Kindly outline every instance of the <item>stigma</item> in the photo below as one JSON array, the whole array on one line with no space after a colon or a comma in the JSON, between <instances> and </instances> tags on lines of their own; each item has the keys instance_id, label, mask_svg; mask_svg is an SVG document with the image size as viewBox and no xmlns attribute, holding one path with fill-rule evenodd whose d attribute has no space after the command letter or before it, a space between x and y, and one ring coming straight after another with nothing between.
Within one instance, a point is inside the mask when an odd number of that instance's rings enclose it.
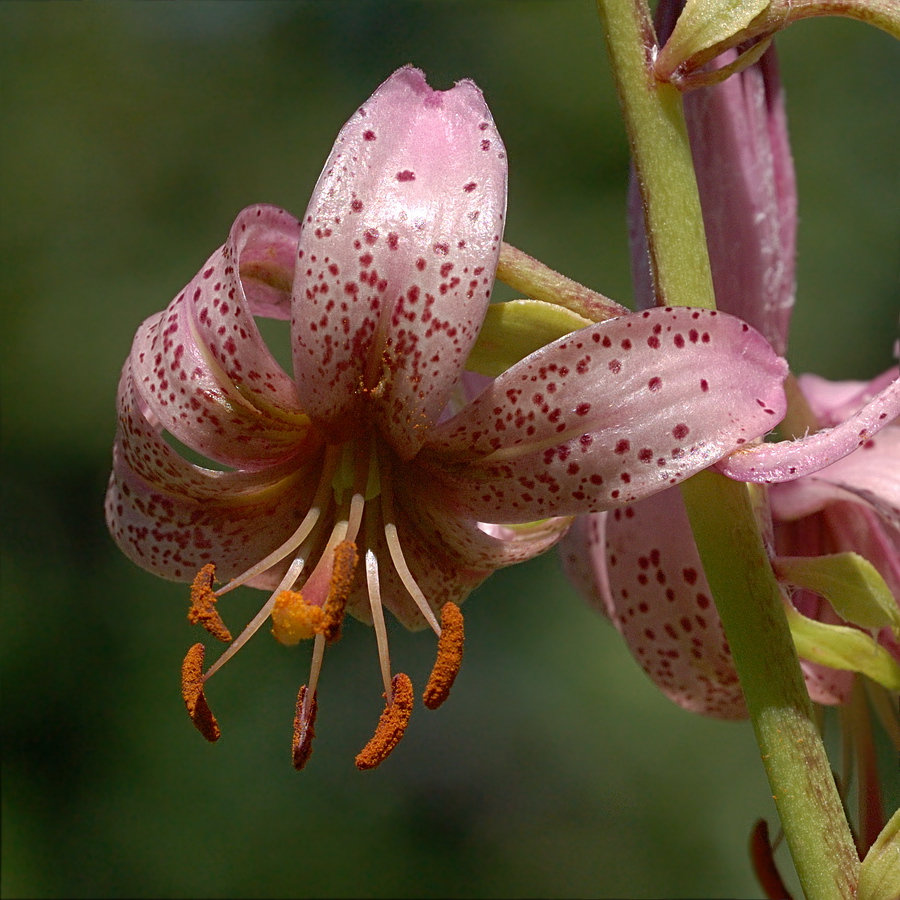
<instances>
[{"instance_id":1,"label":"stigma","mask_svg":"<svg viewBox=\"0 0 900 900\"><path fill-rule=\"evenodd\" d=\"M208 671L203 671L205 648L200 642L190 648L182 668L182 695L192 722L211 743L219 739L221 731L205 697L205 683L270 619L273 637L286 647L310 640L312 647L309 677L298 691L293 720L292 761L298 771L310 760L318 703L318 685L326 648L339 641L350 598L362 592L367 598L376 639L385 706L374 733L355 759L360 770L374 769L390 755L405 733L414 705L414 690L409 676L392 670L382 598L383 572L389 565L394 571L389 584L401 583L438 639L436 660L422 697L425 707L436 710L447 698L461 665L465 627L459 606L447 601L440 609L440 621L413 576L405 556L394 513L390 456L372 437L325 446L317 493L294 534L273 552L218 589L214 589L215 565L205 565L192 583L188 620L229 645ZM234 640L216 605L223 595L276 567L285 568L284 576L257 613Z\"/></svg>"}]
</instances>

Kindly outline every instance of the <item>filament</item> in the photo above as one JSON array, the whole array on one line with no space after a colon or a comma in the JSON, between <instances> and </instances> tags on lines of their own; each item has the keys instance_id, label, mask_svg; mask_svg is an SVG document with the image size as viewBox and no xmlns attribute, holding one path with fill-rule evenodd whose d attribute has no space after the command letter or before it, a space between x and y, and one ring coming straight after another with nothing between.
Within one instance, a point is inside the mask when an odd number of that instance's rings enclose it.
<instances>
[{"instance_id":1,"label":"filament","mask_svg":"<svg viewBox=\"0 0 900 900\"><path fill-rule=\"evenodd\" d=\"M287 590L292 586L301 573L305 563L304 557L298 556L292 562L279 585L241 633L210 668L204 677L206 681L227 662L255 634L268 618L274 608L277 597L282 591Z\"/></svg>"},{"instance_id":2,"label":"filament","mask_svg":"<svg viewBox=\"0 0 900 900\"><path fill-rule=\"evenodd\" d=\"M315 697L318 680L321 672L324 655L325 641L325 636L318 633L315 637L307 692L304 705L308 707L311 703L315 702Z\"/></svg>"},{"instance_id":3,"label":"filament","mask_svg":"<svg viewBox=\"0 0 900 900\"><path fill-rule=\"evenodd\" d=\"M403 553L394 519L392 488L388 469L386 465L382 477L381 503L385 537L393 564L401 580L418 608L436 634L440 637L441 629L435 615L409 569Z\"/></svg>"},{"instance_id":4,"label":"filament","mask_svg":"<svg viewBox=\"0 0 900 900\"><path fill-rule=\"evenodd\" d=\"M366 549L365 561L366 577L368 593L377 643L379 659L382 677L384 684L387 703L391 704L392 696L389 651L386 629L380 592L378 564L377 556L370 547ZM371 531L371 515L367 522Z\"/></svg>"},{"instance_id":5,"label":"filament","mask_svg":"<svg viewBox=\"0 0 900 900\"><path fill-rule=\"evenodd\" d=\"M321 514L323 508L328 502L332 486L332 482L339 458L340 448L330 444L327 449L321 477L311 506L300 525L290 538L260 561L215 592L216 596L220 596L244 584L258 575L266 571L286 557L305 541L312 532Z\"/></svg>"}]
</instances>

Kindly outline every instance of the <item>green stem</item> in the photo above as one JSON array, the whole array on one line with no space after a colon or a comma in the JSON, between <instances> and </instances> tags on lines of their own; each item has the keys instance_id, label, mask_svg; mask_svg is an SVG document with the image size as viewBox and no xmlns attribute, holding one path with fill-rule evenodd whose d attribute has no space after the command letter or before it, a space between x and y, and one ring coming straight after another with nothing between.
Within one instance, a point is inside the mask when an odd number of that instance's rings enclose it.
<instances>
[{"instance_id":1,"label":"green stem","mask_svg":"<svg viewBox=\"0 0 900 900\"><path fill-rule=\"evenodd\" d=\"M682 492L704 566L729 643L776 804L803 889L810 900L832 900L854 897L860 864L816 723L784 612L782 596L758 528L748 487L707 470L682 484ZM715 308L710 267L695 177L680 96L675 88L652 78L652 58L656 41L645 0L597 0L639 179L658 303Z\"/></svg>"},{"instance_id":2,"label":"green stem","mask_svg":"<svg viewBox=\"0 0 900 900\"><path fill-rule=\"evenodd\" d=\"M563 307L594 322L600 322L630 312L627 308L608 298L562 275L520 250L507 243L502 242L496 277L511 287L532 298Z\"/></svg>"}]
</instances>

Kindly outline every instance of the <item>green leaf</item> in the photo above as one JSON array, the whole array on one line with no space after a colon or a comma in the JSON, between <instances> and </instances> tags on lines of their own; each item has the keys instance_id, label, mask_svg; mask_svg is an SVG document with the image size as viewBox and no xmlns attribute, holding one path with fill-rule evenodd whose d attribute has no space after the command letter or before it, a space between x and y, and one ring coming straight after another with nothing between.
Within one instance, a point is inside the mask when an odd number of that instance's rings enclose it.
<instances>
[{"instance_id":1,"label":"green leaf","mask_svg":"<svg viewBox=\"0 0 900 900\"><path fill-rule=\"evenodd\" d=\"M861 865L857 896L858 900L896 900L900 895L900 810L897 810L882 831L870 849Z\"/></svg>"},{"instance_id":2,"label":"green leaf","mask_svg":"<svg viewBox=\"0 0 900 900\"><path fill-rule=\"evenodd\" d=\"M785 610L793 639L799 656L809 661L837 669L858 672L891 690L900 690L900 666L890 653L865 632L849 626L830 625L813 620L799 613L790 603L785 603Z\"/></svg>"},{"instance_id":3,"label":"green leaf","mask_svg":"<svg viewBox=\"0 0 900 900\"><path fill-rule=\"evenodd\" d=\"M700 52L714 46L744 30L757 16L769 7L771 0L688 0L662 53L667 74L671 74L679 65Z\"/></svg>"},{"instance_id":4,"label":"green leaf","mask_svg":"<svg viewBox=\"0 0 900 900\"><path fill-rule=\"evenodd\" d=\"M853 552L843 552L838 554L810 557L778 557L772 563L779 580L793 586L813 591L825 597L841 618L862 628L879 630L889 626L900 639L900 606L876 568L863 557Z\"/></svg>"},{"instance_id":5,"label":"green leaf","mask_svg":"<svg viewBox=\"0 0 900 900\"><path fill-rule=\"evenodd\" d=\"M496 377L522 359L549 343L575 330L593 324L591 320L562 307L542 301L529 299L521 299L489 305L482 328L466 364L468 370L489 376Z\"/></svg>"}]
</instances>

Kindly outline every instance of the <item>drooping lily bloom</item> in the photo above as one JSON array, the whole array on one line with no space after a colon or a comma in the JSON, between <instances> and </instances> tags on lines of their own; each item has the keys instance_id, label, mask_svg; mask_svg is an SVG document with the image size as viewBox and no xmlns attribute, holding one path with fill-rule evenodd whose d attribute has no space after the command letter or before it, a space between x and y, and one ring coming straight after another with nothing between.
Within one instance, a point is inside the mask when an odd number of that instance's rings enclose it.
<instances>
[{"instance_id":1,"label":"drooping lily bloom","mask_svg":"<svg viewBox=\"0 0 900 900\"><path fill-rule=\"evenodd\" d=\"M768 493L775 526L775 551L778 557L805 557L853 551L872 563L895 599L900 604L900 424L895 420L866 441L856 450L834 463L806 476L771 485ZM886 385L897 384L899 370L895 367L867 384L856 382L831 382L813 375L800 376L799 386L821 428L835 428L869 403ZM802 660L810 695L816 702L835 704L849 701L854 674ZM794 590L791 602L807 618L829 622L841 622L829 604L812 591ZM878 631L878 641L900 663L900 645L889 626Z\"/></svg>"},{"instance_id":2,"label":"drooping lily bloom","mask_svg":"<svg viewBox=\"0 0 900 900\"><path fill-rule=\"evenodd\" d=\"M240 213L227 240L167 308L141 325L122 373L118 398L119 420L107 506L108 525L121 548L140 566L169 579L193 582L190 618L224 641L232 641L215 601L242 583L270 591L258 613L209 671L203 672L203 644L190 648L182 673L185 702L196 726L212 741L220 732L203 693L206 681L270 617L274 636L285 645L313 638L312 670L296 701L294 764L304 766L311 750L318 680L325 647L337 639L346 612L375 626L386 705L374 737L356 759L361 769L378 765L397 744L413 707L411 681L390 664L383 606L410 628L430 627L439 635L438 659L423 698L433 708L446 699L460 662L464 630L458 605L493 570L540 554L559 539L576 513L627 504L680 481L766 431L784 414L784 363L758 333L736 318L710 311L655 309L580 329L523 359L470 399L464 389L464 367L489 303L503 230L507 165L502 142L478 88L467 80L442 93L429 88L421 71L404 67L387 80L341 130L301 223L276 207L254 206ZM260 338L254 316L290 320L293 377L282 370ZM221 466L218 470L189 463L165 434Z\"/></svg>"},{"instance_id":3,"label":"drooping lily bloom","mask_svg":"<svg viewBox=\"0 0 900 900\"><path fill-rule=\"evenodd\" d=\"M577 519L563 544L565 568L584 597L616 626L645 671L670 699L691 711L727 720L747 717L743 695L678 489L664 491L634 505ZM777 575L781 558L809 557L853 551L872 563L894 597L900 599L900 426L894 421L850 455L807 476L770 486L768 496L775 530L769 537ZM888 379L897 379L896 368L870 383L833 383L809 374L799 379L800 387L823 426L835 425L868 401ZM849 701L855 673L800 658L810 698L821 704L840 704ZM828 624L844 624L827 600L815 592L791 587L791 603L804 616ZM880 644L900 663L900 647L892 630L883 626L876 635Z\"/></svg>"},{"instance_id":4,"label":"drooping lily bloom","mask_svg":"<svg viewBox=\"0 0 900 900\"><path fill-rule=\"evenodd\" d=\"M773 47L754 65L714 87L703 88L685 96L685 110L696 169L718 307L742 317L759 329L779 352L785 352L794 293L796 190L781 89ZM580 519L566 537L562 555L568 572L588 601L611 619L645 670L669 698L692 711L727 719L746 717L743 696L679 492L671 489L627 508ZM799 381L799 395L814 409L816 433L799 440L744 447L714 466L739 481L784 481L770 491L774 528L773 556L815 556L851 549L872 563L898 599L898 488L900 449L892 423L900 412L900 382L895 369L870 384L832 385L808 375ZM853 674L803 660L810 696L823 703L843 702L848 696ZM630 209L635 283L640 306L653 304L640 204L633 188ZM827 624L841 621L819 594L795 590L793 600L800 612ZM670 19L678 5L663 2L657 12ZM896 647L889 628L879 636L886 647Z\"/></svg>"}]
</instances>

